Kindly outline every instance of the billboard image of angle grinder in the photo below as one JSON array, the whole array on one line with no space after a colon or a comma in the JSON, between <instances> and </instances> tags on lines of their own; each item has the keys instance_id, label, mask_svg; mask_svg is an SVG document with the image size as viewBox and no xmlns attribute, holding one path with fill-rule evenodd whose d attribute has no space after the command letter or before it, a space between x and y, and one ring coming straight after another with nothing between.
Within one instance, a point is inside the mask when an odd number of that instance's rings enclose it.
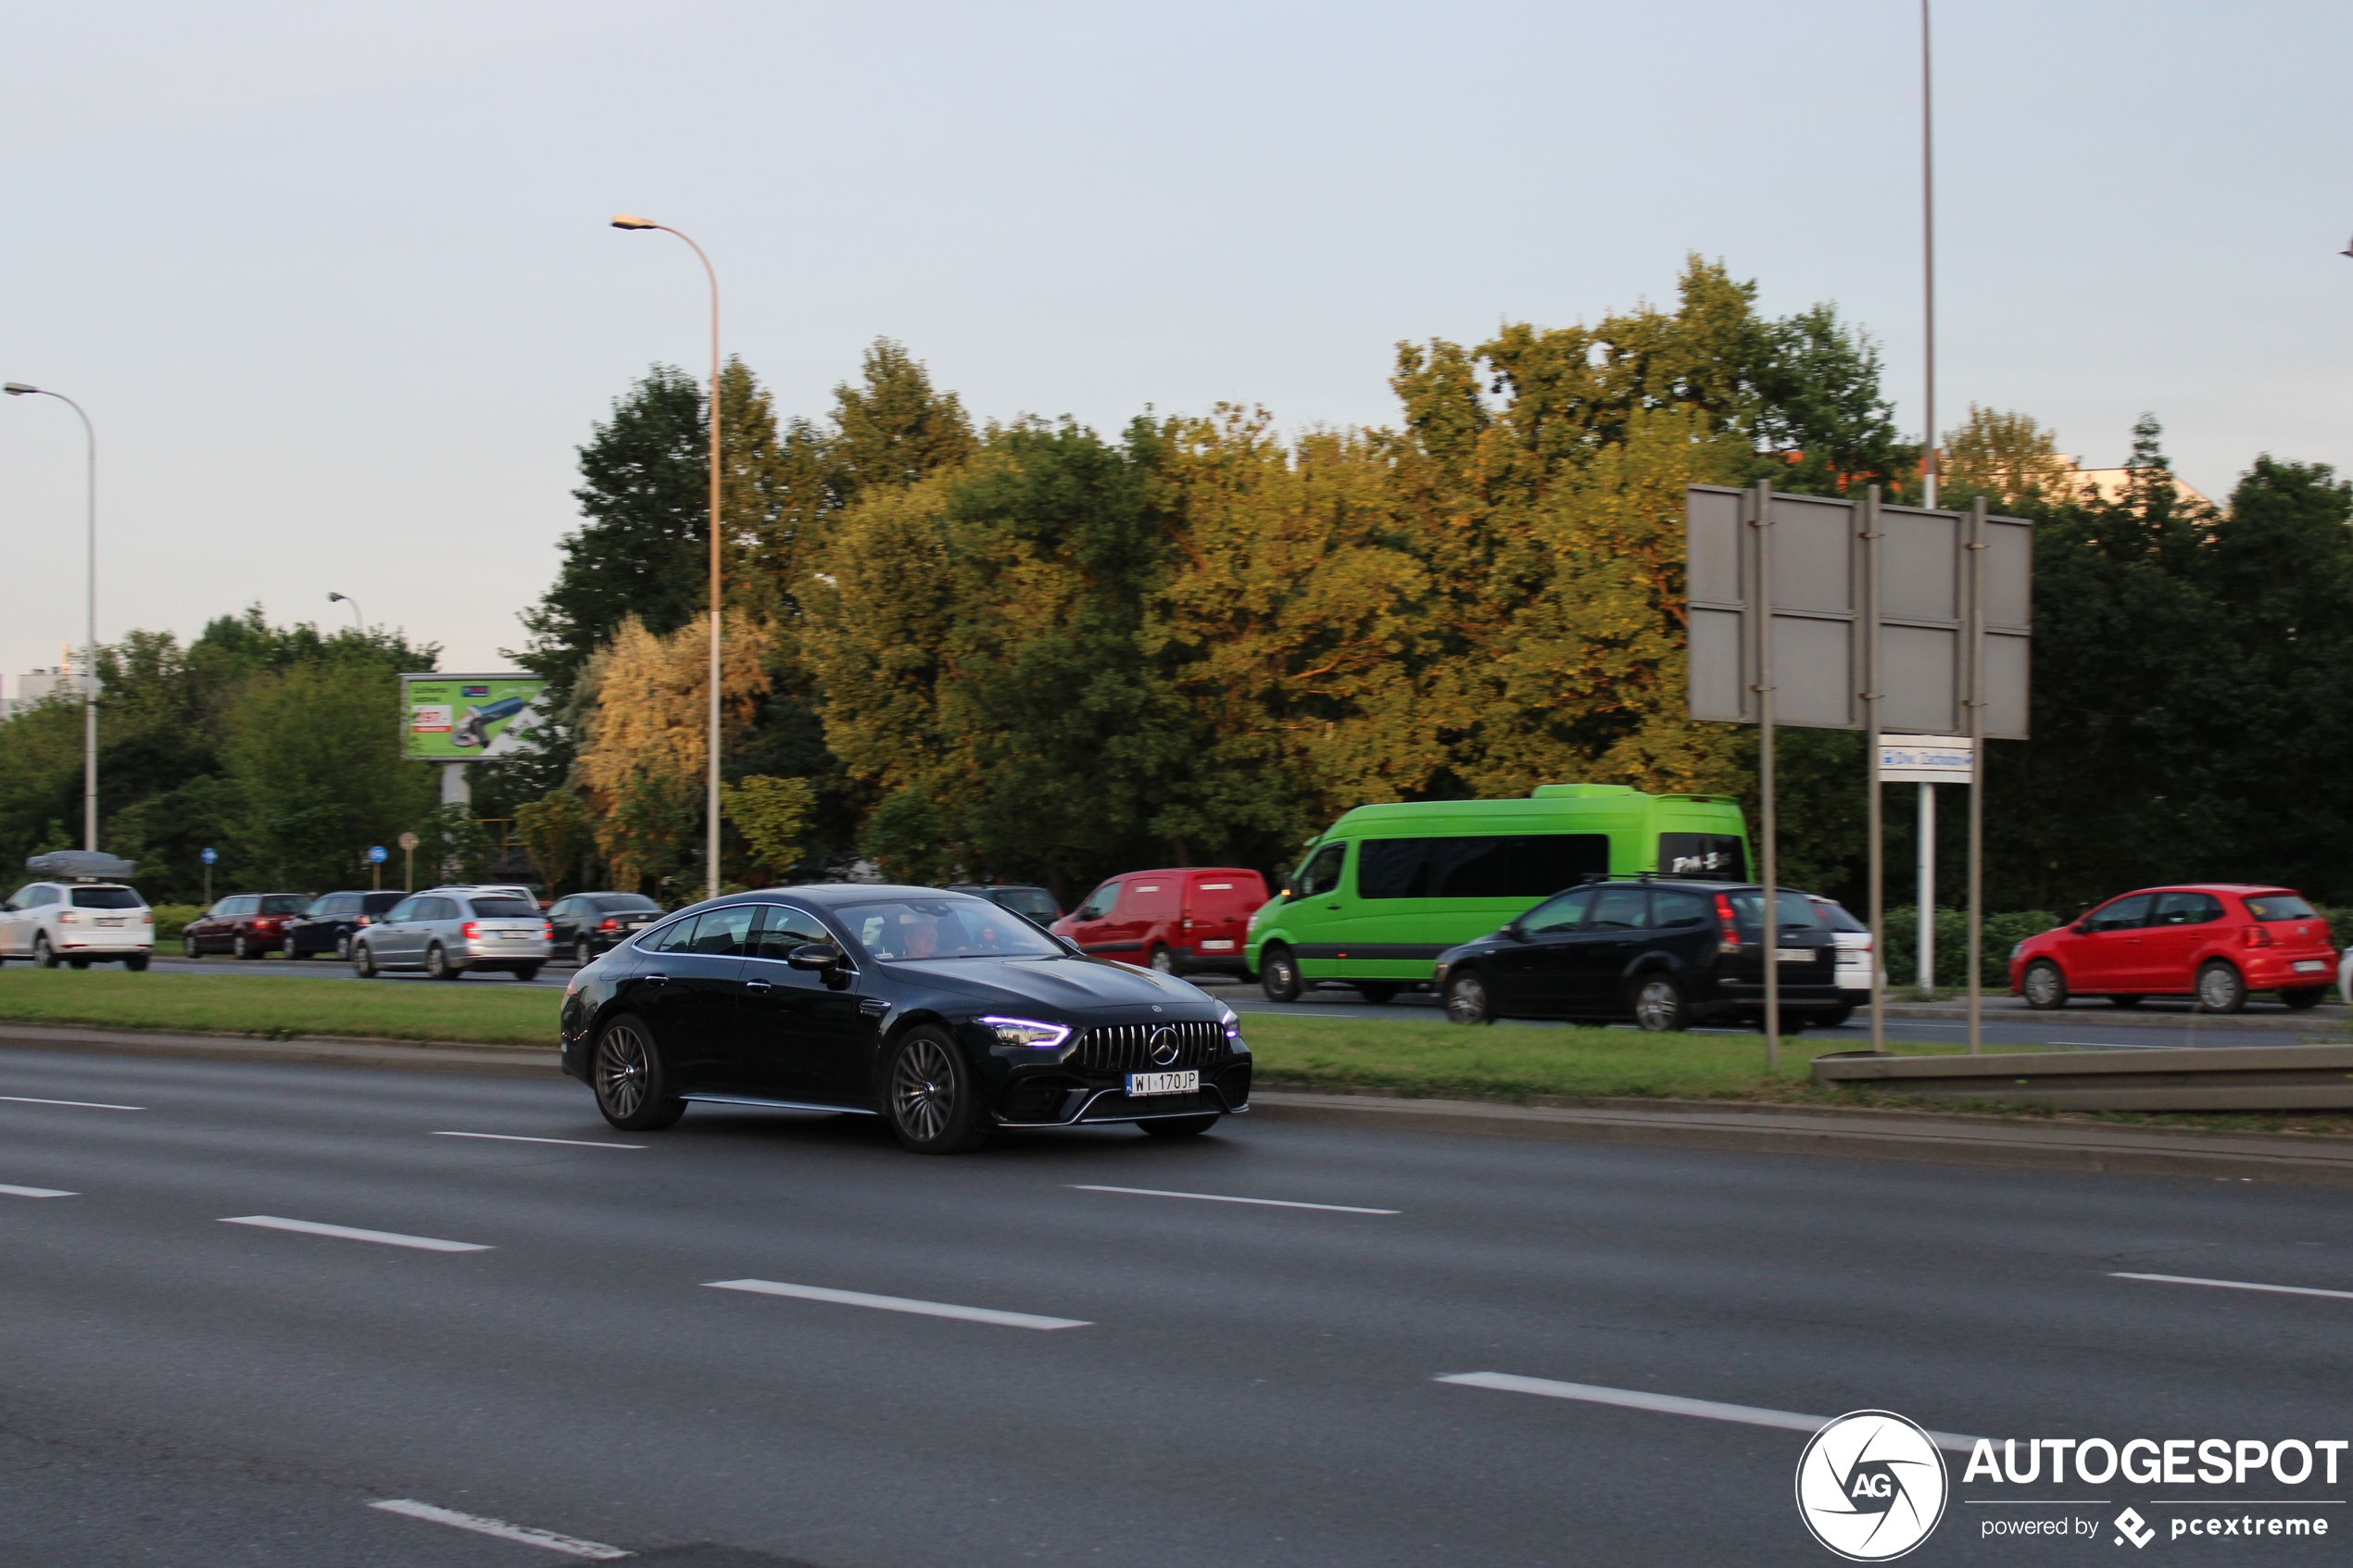
<instances>
[{"instance_id":1,"label":"billboard image of angle grinder","mask_svg":"<svg viewBox=\"0 0 2353 1568\"><path fill-rule=\"evenodd\" d=\"M510 696L498 700L468 708L453 727L448 741L457 747L474 748L485 746L490 739L490 727L522 711L528 704L529 699L521 696Z\"/></svg>"}]
</instances>

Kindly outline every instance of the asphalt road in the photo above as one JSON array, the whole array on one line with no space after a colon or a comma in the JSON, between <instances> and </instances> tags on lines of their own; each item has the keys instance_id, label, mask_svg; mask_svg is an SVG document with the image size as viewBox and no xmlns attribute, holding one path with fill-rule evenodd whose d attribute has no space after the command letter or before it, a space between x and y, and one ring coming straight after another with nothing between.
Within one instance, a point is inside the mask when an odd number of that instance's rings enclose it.
<instances>
[{"instance_id":1,"label":"asphalt road","mask_svg":"<svg viewBox=\"0 0 2353 1568\"><path fill-rule=\"evenodd\" d=\"M1988 997L1982 1039L1993 1045L2115 1047L2276 1046L2310 1039L2341 1040L2347 1036L2349 1014L2342 1004L2331 1002L2299 1016L2270 1002L2251 1002L2248 1012L2234 1020L2191 1013L2186 1006L2153 1000L2140 1009L2141 1022L2119 1023L2106 1004L2089 1004L2053 1014L2033 1013L2014 998ZM1435 1020L1441 1015L1433 995L1407 993L1380 1007L1365 1004L1345 986L1312 990L1294 1004L1273 1004L1254 986L1224 976L1200 975L1194 981L1240 1012L1270 1012L1371 1021ZM151 967L162 972L234 973L259 979L355 979L349 965L324 959L290 963L279 959L245 962L224 958L158 958ZM1909 1018L1891 1021L1892 1038L1906 1041L1965 1041L1965 1022ZM1869 1049L1869 1020L1858 1016L1838 1030L1811 1030L1815 1037L1837 1039L1843 1048ZM561 989L573 972L569 965L555 964L528 985ZM523 983L508 974L483 974L459 982L469 986L513 986ZM422 974L384 975L371 984L427 985ZM1725 1029L1701 1032L1748 1033L1755 1031ZM2284 1031L2279 1025L2292 1021L2298 1027Z\"/></svg>"},{"instance_id":2,"label":"asphalt road","mask_svg":"<svg viewBox=\"0 0 2353 1568\"><path fill-rule=\"evenodd\" d=\"M1009 1138L966 1159L904 1156L862 1120L698 1108L669 1134L614 1135L573 1084L0 1050L0 1183L74 1196L1 1195L0 1560L14 1568L554 1564L600 1544L664 1562L808 1562L824 1567L1824 1563L1791 1502L1803 1431L1439 1380L1480 1372L1804 1415L1892 1408L1937 1431L1994 1436L2344 1437L2352 1299L2125 1280L2124 1271L2353 1292L2353 1236L2337 1190L1666 1150L1240 1122L1189 1144L1113 1130ZM2041 1562L2056 1543L1981 1538L1994 1510L1955 1464L1951 1513L1911 1562ZM2341 1561L2342 1541L2200 1542L2206 1562ZM2161 1526L2184 1491L2122 1487L2009 1493L2134 1505ZM420 1508L569 1537L571 1554L418 1516ZM2261 1479L2189 1490L2209 1504L2278 1498ZM937 1305L1068 1322L1071 1327L937 1315ZM1338 1207L1283 1207L1100 1189L1106 1186ZM283 1228L283 1222L386 1233L393 1242ZM712 1287L753 1280L804 1295Z\"/></svg>"}]
</instances>

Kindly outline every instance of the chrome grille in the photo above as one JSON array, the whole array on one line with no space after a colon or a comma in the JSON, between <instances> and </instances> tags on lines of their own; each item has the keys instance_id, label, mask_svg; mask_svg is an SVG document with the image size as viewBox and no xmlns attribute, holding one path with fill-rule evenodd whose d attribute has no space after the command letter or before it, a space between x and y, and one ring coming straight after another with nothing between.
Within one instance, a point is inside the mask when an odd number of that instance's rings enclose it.
<instances>
[{"instance_id":1,"label":"chrome grille","mask_svg":"<svg viewBox=\"0 0 2353 1568\"><path fill-rule=\"evenodd\" d=\"M1163 1023L1153 1022L1101 1026L1088 1030L1082 1038L1076 1062L1084 1070L1124 1073L1201 1068L1216 1060L1225 1047L1224 1025L1214 1021L1189 1021ZM1179 1053L1174 1062L1159 1063L1151 1059L1151 1035L1164 1029L1173 1032Z\"/></svg>"}]
</instances>

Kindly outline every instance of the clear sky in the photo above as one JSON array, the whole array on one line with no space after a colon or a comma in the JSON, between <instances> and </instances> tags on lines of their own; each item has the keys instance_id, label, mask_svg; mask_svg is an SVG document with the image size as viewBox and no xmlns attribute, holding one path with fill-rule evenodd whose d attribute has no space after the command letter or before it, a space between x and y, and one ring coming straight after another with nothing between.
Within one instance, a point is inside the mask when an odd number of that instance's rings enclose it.
<instances>
[{"instance_id":1,"label":"clear sky","mask_svg":"<svg viewBox=\"0 0 2353 1568\"><path fill-rule=\"evenodd\" d=\"M500 668L572 523L574 449L627 382L655 359L702 367L703 280L674 239L608 229L615 209L678 224L713 252L727 295L725 339L794 410L816 413L875 335L899 337L980 416L1066 415L1112 430L1136 412L1258 402L1289 426L1390 421L1392 345L1431 335L1475 341L1507 319L1562 325L1670 293L1686 252L1724 258L1776 314L1828 298L1881 339L1905 428L1921 420L1917 7L1901 0L1687 0L1682 4L925 4L499 3L134 5L84 0L0 14L0 377L54 385L85 403L101 433L101 637L139 626L182 631L255 601L275 621L336 619L329 590L445 650L444 668ZM1944 0L1937 13L1942 425L1974 401L2034 413L2092 466L2120 462L2132 420L2154 409L2184 477L2219 495L2259 452L2353 467L2352 117L2353 9L2342 1ZM81 435L69 409L31 397L0 402L0 671L44 665L81 630Z\"/></svg>"}]
</instances>

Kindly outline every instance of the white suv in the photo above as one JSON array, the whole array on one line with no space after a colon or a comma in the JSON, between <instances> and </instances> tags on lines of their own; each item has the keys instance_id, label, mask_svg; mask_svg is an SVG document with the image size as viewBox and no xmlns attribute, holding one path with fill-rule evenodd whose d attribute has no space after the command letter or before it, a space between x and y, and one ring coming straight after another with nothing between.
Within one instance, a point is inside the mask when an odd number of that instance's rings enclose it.
<instances>
[{"instance_id":1,"label":"white suv","mask_svg":"<svg viewBox=\"0 0 2353 1568\"><path fill-rule=\"evenodd\" d=\"M132 972L147 969L154 940L153 913L135 889L115 883L76 880L34 882L19 889L0 906L0 960L27 958L47 969L65 963L80 971L95 961L120 961Z\"/></svg>"}]
</instances>

